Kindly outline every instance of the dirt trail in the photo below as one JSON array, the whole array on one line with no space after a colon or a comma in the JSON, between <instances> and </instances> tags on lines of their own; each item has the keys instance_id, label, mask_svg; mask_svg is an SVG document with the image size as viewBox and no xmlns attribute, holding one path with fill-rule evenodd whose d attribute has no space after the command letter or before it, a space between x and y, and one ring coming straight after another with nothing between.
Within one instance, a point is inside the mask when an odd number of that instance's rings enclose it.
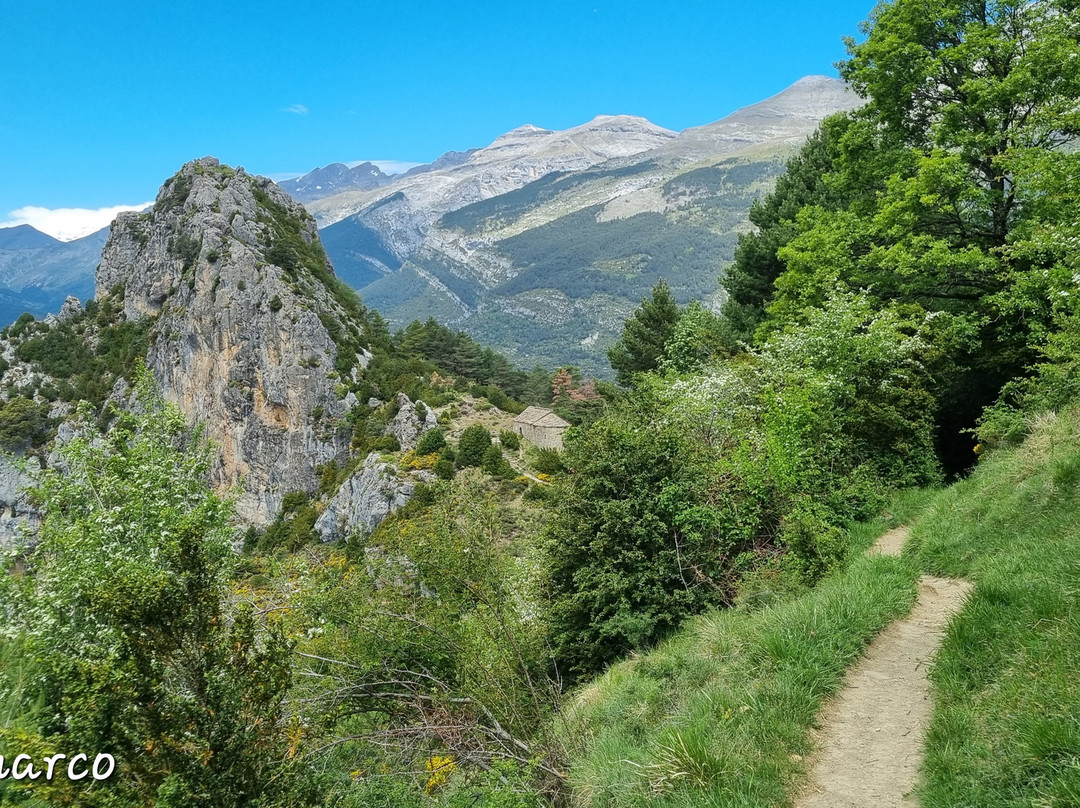
<instances>
[{"instance_id":1,"label":"dirt trail","mask_svg":"<svg viewBox=\"0 0 1080 808\"><path fill-rule=\"evenodd\" d=\"M960 609L971 587L968 582L924 576L920 579L918 599L910 614L889 626L871 643L863 659L847 674L842 691L822 710L821 729L815 734L817 750L810 764L810 786L795 803L796 808L889 808L919 804L912 793L922 761L922 743L932 710L927 673L950 618ZM898 555L908 534L907 528L899 528L882 535L870 553Z\"/></svg>"}]
</instances>

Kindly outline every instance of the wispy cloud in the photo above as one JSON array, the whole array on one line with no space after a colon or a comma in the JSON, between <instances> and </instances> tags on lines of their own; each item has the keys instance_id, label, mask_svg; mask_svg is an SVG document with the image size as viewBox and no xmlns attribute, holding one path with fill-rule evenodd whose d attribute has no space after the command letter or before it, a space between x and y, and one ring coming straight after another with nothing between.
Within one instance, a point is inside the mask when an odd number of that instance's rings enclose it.
<instances>
[{"instance_id":1,"label":"wispy cloud","mask_svg":"<svg viewBox=\"0 0 1080 808\"><path fill-rule=\"evenodd\" d=\"M0 221L0 228L27 224L38 230L62 241L70 241L93 233L109 225L118 213L125 211L138 211L147 208L153 202L145 202L138 205L121 205L96 209L76 208L59 208L53 209L37 206L26 206L10 212L7 221Z\"/></svg>"},{"instance_id":2,"label":"wispy cloud","mask_svg":"<svg viewBox=\"0 0 1080 808\"><path fill-rule=\"evenodd\" d=\"M283 109L283 111L294 114L301 115L307 115L309 111L305 105L301 104L295 104Z\"/></svg>"}]
</instances>

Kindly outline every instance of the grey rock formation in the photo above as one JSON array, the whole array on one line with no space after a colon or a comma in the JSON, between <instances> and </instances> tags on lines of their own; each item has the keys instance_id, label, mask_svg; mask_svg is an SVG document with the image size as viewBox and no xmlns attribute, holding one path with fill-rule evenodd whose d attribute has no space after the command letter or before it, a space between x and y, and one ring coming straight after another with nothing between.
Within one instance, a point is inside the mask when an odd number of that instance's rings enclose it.
<instances>
[{"instance_id":1,"label":"grey rock formation","mask_svg":"<svg viewBox=\"0 0 1080 808\"><path fill-rule=\"evenodd\" d=\"M392 465L381 462L379 453L370 453L360 468L344 482L315 524L315 529L324 541L332 541L343 538L358 532L369 533L386 517L407 503L414 490L414 482L398 477Z\"/></svg>"},{"instance_id":2,"label":"grey rock formation","mask_svg":"<svg viewBox=\"0 0 1080 808\"><path fill-rule=\"evenodd\" d=\"M63 322L82 313L83 309L81 301L75 296L70 295L66 297L57 317Z\"/></svg>"},{"instance_id":3,"label":"grey rock formation","mask_svg":"<svg viewBox=\"0 0 1080 808\"><path fill-rule=\"evenodd\" d=\"M0 456L0 549L6 549L18 544L24 534L33 532L40 520L40 514L31 507L25 489L32 484L33 480L25 471L13 463L9 458Z\"/></svg>"},{"instance_id":4,"label":"grey rock formation","mask_svg":"<svg viewBox=\"0 0 1080 808\"><path fill-rule=\"evenodd\" d=\"M128 319L155 318L147 363L164 394L194 422L202 423L220 452L212 470L213 481L224 489L239 485L238 514L247 522L266 525L275 515L286 492L317 490L316 466L348 457L348 432L336 426L346 411L335 366L338 348L325 322L358 344L361 328L333 287L332 271L323 258L313 218L271 181L223 166L211 157L189 163L162 187L151 213L120 215L115 222L96 277L97 299L122 293Z\"/></svg>"},{"instance_id":5,"label":"grey rock formation","mask_svg":"<svg viewBox=\"0 0 1080 808\"><path fill-rule=\"evenodd\" d=\"M399 408L397 413L387 426L387 433L395 437L403 451L415 450L420 436L437 425L436 417L433 411L422 402L414 403L406 394L398 392L396 401ZM423 420L416 413L416 404L420 404L424 413Z\"/></svg>"}]
</instances>

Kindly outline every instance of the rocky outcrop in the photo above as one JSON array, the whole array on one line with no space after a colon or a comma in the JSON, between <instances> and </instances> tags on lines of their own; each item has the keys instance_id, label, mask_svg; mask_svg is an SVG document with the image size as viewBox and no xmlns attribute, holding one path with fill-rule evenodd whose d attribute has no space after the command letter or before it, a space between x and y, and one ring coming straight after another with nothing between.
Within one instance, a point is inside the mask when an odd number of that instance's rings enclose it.
<instances>
[{"instance_id":1,"label":"rocky outcrop","mask_svg":"<svg viewBox=\"0 0 1080 808\"><path fill-rule=\"evenodd\" d=\"M343 483L315 524L315 529L324 541L333 541L357 533L369 533L386 517L407 503L414 490L414 482L397 477L393 465L381 461L379 453L370 453L360 468Z\"/></svg>"},{"instance_id":2,"label":"rocky outcrop","mask_svg":"<svg viewBox=\"0 0 1080 808\"><path fill-rule=\"evenodd\" d=\"M33 481L27 473L6 457L0 456L0 549L9 548L19 543L23 536L33 532L40 519L40 515L30 504L26 491Z\"/></svg>"},{"instance_id":3,"label":"rocky outcrop","mask_svg":"<svg viewBox=\"0 0 1080 808\"><path fill-rule=\"evenodd\" d=\"M163 186L150 213L122 213L113 225L96 277L97 299L123 293L124 314L130 319L155 318L146 362L167 399L176 404L194 422L201 423L220 452L212 470L213 481L222 488L239 487L238 514L249 523L266 524L274 517L286 492L317 490L317 465L347 459L349 431L342 426L349 378L355 379L363 337L356 306L339 288L321 246L313 219L270 180L223 166L211 157L189 163Z\"/></svg>"},{"instance_id":4,"label":"rocky outcrop","mask_svg":"<svg viewBox=\"0 0 1080 808\"><path fill-rule=\"evenodd\" d=\"M398 392L396 400L398 408L397 413L387 426L386 432L396 438L402 451L414 450L417 445L419 438L423 433L437 426L437 420L434 412L421 401L414 403L406 394ZM423 414L423 418L416 412L419 408Z\"/></svg>"}]
</instances>

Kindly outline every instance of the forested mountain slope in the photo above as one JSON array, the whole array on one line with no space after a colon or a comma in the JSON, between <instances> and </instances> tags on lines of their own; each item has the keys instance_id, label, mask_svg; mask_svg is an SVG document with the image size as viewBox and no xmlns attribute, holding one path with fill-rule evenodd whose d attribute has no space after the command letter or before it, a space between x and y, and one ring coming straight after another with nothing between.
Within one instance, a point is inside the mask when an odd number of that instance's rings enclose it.
<instances>
[{"instance_id":1,"label":"forested mountain slope","mask_svg":"<svg viewBox=\"0 0 1080 808\"><path fill-rule=\"evenodd\" d=\"M717 282L731 256L751 203L771 187L791 150L798 147L826 115L857 105L857 99L839 80L809 76L773 98L737 112L721 121L676 134L629 116L602 117L575 129L555 133L528 126L510 133L451 168L403 177L371 192L342 194L312 203L329 252L343 276L394 324L432 315L505 352L524 366L574 364L593 374L607 374L603 356L626 316L661 276L667 278L679 302L721 300Z\"/></svg>"}]
</instances>

